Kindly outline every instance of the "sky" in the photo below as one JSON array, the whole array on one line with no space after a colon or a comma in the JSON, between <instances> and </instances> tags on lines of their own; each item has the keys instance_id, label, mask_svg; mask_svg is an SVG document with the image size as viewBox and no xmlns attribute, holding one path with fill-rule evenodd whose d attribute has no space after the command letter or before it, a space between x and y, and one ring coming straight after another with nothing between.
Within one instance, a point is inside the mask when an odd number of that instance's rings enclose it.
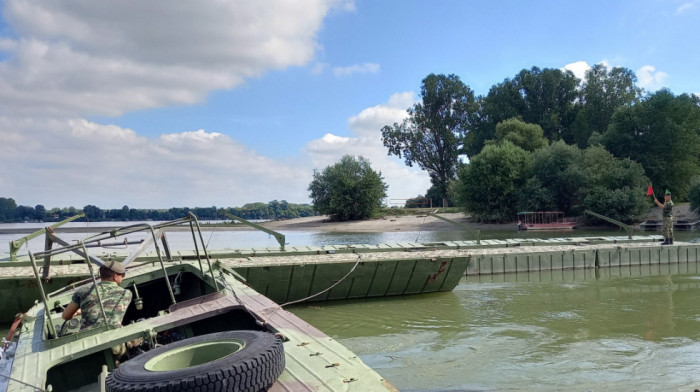
<instances>
[{"instance_id":1,"label":"sky","mask_svg":"<svg viewBox=\"0 0 700 392\"><path fill-rule=\"evenodd\" d=\"M12 197L18 205L80 208L89 204L103 208L238 207L247 203L283 200L293 203L310 203L308 187L315 169L321 171L347 154L366 157L388 185L387 205L398 205L430 188L428 174L388 154L381 140L381 127L403 121L407 109L420 100L420 82L429 74L455 74L478 95L486 95L491 87L531 67L569 69L581 78L593 64L628 68L637 74L638 85L650 93L666 87L675 94L700 93L700 51L696 40L700 17L700 0L543 1L337 0L151 0L94 1L90 0L2 0L0 8L0 197Z\"/></svg>"}]
</instances>

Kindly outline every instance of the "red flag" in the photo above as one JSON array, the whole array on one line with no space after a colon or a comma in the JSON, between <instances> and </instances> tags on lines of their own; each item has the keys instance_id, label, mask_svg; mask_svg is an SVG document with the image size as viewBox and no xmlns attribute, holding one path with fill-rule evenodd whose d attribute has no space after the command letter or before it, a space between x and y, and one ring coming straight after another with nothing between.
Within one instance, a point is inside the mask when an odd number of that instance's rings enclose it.
<instances>
[{"instance_id":1,"label":"red flag","mask_svg":"<svg viewBox=\"0 0 700 392\"><path fill-rule=\"evenodd\" d=\"M651 184L648 188L647 192L647 196L650 196L654 194L653 191Z\"/></svg>"}]
</instances>

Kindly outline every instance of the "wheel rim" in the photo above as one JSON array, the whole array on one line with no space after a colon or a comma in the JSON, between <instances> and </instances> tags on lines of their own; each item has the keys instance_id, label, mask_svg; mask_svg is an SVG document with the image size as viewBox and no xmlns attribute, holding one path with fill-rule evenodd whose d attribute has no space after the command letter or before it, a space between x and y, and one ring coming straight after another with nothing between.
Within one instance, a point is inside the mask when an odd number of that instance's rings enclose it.
<instances>
[{"instance_id":1,"label":"wheel rim","mask_svg":"<svg viewBox=\"0 0 700 392\"><path fill-rule=\"evenodd\" d=\"M233 354L239 351L245 347L245 341L237 339L228 339L224 340L220 340L193 344L184 346L164 353L154 357L144 364L144 368L149 371L159 372L177 370L204 364L220 359Z\"/></svg>"}]
</instances>

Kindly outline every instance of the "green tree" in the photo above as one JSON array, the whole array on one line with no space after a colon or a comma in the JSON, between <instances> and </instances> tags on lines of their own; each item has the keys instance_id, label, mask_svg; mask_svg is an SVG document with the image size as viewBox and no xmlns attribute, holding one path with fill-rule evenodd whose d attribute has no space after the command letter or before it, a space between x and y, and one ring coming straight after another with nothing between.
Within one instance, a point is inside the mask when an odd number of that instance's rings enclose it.
<instances>
[{"instance_id":1,"label":"green tree","mask_svg":"<svg viewBox=\"0 0 700 392\"><path fill-rule=\"evenodd\" d=\"M33 219L36 214L36 213L33 207L29 206L19 205L15 210L14 214L15 220L25 221L31 219Z\"/></svg>"},{"instance_id":2,"label":"green tree","mask_svg":"<svg viewBox=\"0 0 700 392\"><path fill-rule=\"evenodd\" d=\"M495 141L501 141L506 140L523 149L531 152L537 149L545 147L548 145L547 139L543 137L543 130L538 124L528 124L517 118L510 118L496 125L495 136Z\"/></svg>"},{"instance_id":3,"label":"green tree","mask_svg":"<svg viewBox=\"0 0 700 392\"><path fill-rule=\"evenodd\" d=\"M87 205L83 207L83 211L88 221L97 221L102 219L103 217L103 213L101 209L96 206L92 205Z\"/></svg>"},{"instance_id":4,"label":"green tree","mask_svg":"<svg viewBox=\"0 0 700 392\"><path fill-rule=\"evenodd\" d=\"M449 181L455 177L459 162L458 156L463 153L463 142L465 134L469 131L477 107L472 90L455 75L440 75L430 74L422 81L421 90L422 103L417 103L407 111L409 116L400 124L396 123L391 126L384 126L381 131L384 146L388 148L388 154L403 157L408 166L415 164L428 172L432 183L438 189L442 199L443 206L447 206L447 188Z\"/></svg>"},{"instance_id":5,"label":"green tree","mask_svg":"<svg viewBox=\"0 0 700 392\"><path fill-rule=\"evenodd\" d=\"M562 141L558 141L545 148L537 150L533 154L532 170L530 176L537 179L538 183L530 183L527 192L536 191L535 185L540 184L546 188L548 192L538 191L536 197L546 201L546 206L539 206L566 212L579 204L577 192L583 180L580 170L581 150L574 146L568 145ZM527 198L528 194L524 192L523 197ZM521 201L521 205L527 204Z\"/></svg>"},{"instance_id":6,"label":"green tree","mask_svg":"<svg viewBox=\"0 0 700 392\"><path fill-rule=\"evenodd\" d=\"M39 204L35 206L35 219L36 219L40 221L44 221L46 218L46 210L44 206L40 204Z\"/></svg>"},{"instance_id":7,"label":"green tree","mask_svg":"<svg viewBox=\"0 0 700 392\"><path fill-rule=\"evenodd\" d=\"M632 159L642 164L648 176L657 190L670 189L676 200L683 200L688 196L690 181L694 176L700 173L700 103L698 98L684 94L676 97L669 90L660 90L633 106L620 108L613 116L612 122L602 139L604 146L617 157Z\"/></svg>"},{"instance_id":8,"label":"green tree","mask_svg":"<svg viewBox=\"0 0 700 392\"><path fill-rule=\"evenodd\" d=\"M129 220L130 216L130 210L128 206L126 205L124 205L121 209L119 215L120 220L125 221Z\"/></svg>"},{"instance_id":9,"label":"green tree","mask_svg":"<svg viewBox=\"0 0 700 392\"><path fill-rule=\"evenodd\" d=\"M644 190L650 179L644 175L644 169L640 164L629 159L618 159L601 146L592 146L582 152L582 159L577 165L577 171L581 173L582 183L577 193L582 207L620 221L631 223L640 219L648 210L649 201L645 194Z\"/></svg>"},{"instance_id":10,"label":"green tree","mask_svg":"<svg viewBox=\"0 0 700 392\"><path fill-rule=\"evenodd\" d=\"M357 158L346 154L338 163L327 167L321 172L314 170L313 179L308 188L315 210L321 214L329 215L334 219L342 221L370 218L371 214L381 208L383 200L386 196L387 185L383 181L381 174L372 169L368 160L361 156Z\"/></svg>"},{"instance_id":11,"label":"green tree","mask_svg":"<svg viewBox=\"0 0 700 392\"><path fill-rule=\"evenodd\" d=\"M430 207L430 201L425 197L421 195L419 195L413 198L407 199L404 206L406 208L426 208Z\"/></svg>"},{"instance_id":12,"label":"green tree","mask_svg":"<svg viewBox=\"0 0 700 392\"><path fill-rule=\"evenodd\" d=\"M544 137L550 141L560 140L563 136L569 133L569 128L576 118L578 90L577 89L579 81L570 71L534 67L529 70L524 69L512 79L507 79L503 82L492 87L487 96L479 100L480 113L477 117L480 121L475 123L474 130L466 136L464 152L470 157L480 152L487 140L494 139L496 124L511 118L518 118L529 124L537 124L543 129Z\"/></svg>"},{"instance_id":13,"label":"green tree","mask_svg":"<svg viewBox=\"0 0 700 392\"><path fill-rule=\"evenodd\" d=\"M529 211L554 211L558 210L552 193L542 182L538 177L530 177L524 184L518 200L518 210L526 212Z\"/></svg>"},{"instance_id":14,"label":"green tree","mask_svg":"<svg viewBox=\"0 0 700 392\"><path fill-rule=\"evenodd\" d=\"M17 207L15 200L11 198L0 197L0 221L7 222L11 221L14 217L15 210Z\"/></svg>"},{"instance_id":15,"label":"green tree","mask_svg":"<svg viewBox=\"0 0 700 392\"><path fill-rule=\"evenodd\" d=\"M615 111L620 107L628 107L638 102L643 90L635 85L637 79L635 73L628 69L614 66L610 71L604 64L597 64L586 72L586 77L580 91L578 103L580 109L577 113L576 119L572 125L570 135L564 139L570 143L575 143L582 149L588 147L590 138L593 133L601 134L605 133Z\"/></svg>"},{"instance_id":16,"label":"green tree","mask_svg":"<svg viewBox=\"0 0 700 392\"><path fill-rule=\"evenodd\" d=\"M519 197L523 185L526 181L531 161L531 154L509 142L505 141L499 144L490 144L484 147L483 151L472 158L468 164L459 169L458 181L454 182L452 190L457 197L458 205L474 218L481 221L494 221L503 222L512 221L516 216Z\"/></svg>"},{"instance_id":17,"label":"green tree","mask_svg":"<svg viewBox=\"0 0 700 392\"><path fill-rule=\"evenodd\" d=\"M698 216L700 216L700 176L696 176L693 180L691 184L688 198L690 202L690 210L695 211Z\"/></svg>"}]
</instances>

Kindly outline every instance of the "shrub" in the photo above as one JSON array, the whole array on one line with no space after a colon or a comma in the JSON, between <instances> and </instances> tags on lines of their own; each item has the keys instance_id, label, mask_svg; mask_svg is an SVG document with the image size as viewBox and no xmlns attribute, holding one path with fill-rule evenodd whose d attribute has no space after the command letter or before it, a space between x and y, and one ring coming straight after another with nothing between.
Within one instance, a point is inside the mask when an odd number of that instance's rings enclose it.
<instances>
[{"instance_id":1,"label":"shrub","mask_svg":"<svg viewBox=\"0 0 700 392\"><path fill-rule=\"evenodd\" d=\"M332 219L341 221L363 219L369 218L374 211L378 211L382 206L382 201L386 196L387 185L383 181L380 173L374 171L370 166L370 162L362 156L356 158L346 154L338 163L327 167L321 172L314 170L313 179L308 188L315 209L319 214L330 215Z\"/></svg>"}]
</instances>

